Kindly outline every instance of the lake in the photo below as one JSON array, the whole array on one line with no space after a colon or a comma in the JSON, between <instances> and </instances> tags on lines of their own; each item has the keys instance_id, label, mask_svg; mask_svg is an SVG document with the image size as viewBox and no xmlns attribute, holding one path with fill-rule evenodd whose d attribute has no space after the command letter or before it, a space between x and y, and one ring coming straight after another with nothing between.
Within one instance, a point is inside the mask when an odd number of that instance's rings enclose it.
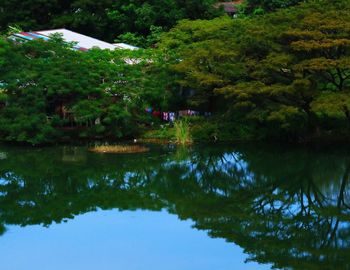
<instances>
[{"instance_id":1,"label":"lake","mask_svg":"<svg viewBox=\"0 0 350 270\"><path fill-rule=\"evenodd\" d=\"M350 146L299 146L251 143L231 145L197 145L190 147L178 147L171 145L151 145L149 153L120 155L89 153L86 146L62 146L39 148L0 145L0 270L22 270L38 269L53 270L72 269L76 270L111 269L223 270L305 269L350 269Z\"/></svg>"}]
</instances>

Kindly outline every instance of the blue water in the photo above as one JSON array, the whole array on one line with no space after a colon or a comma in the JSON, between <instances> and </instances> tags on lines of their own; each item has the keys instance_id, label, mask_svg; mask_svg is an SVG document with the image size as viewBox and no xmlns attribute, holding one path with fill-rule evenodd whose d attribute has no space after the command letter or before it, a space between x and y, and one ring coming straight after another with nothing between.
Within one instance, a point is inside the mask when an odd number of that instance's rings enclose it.
<instances>
[{"instance_id":1,"label":"blue water","mask_svg":"<svg viewBox=\"0 0 350 270\"><path fill-rule=\"evenodd\" d=\"M74 219L62 224L54 224L47 228L37 225L23 228L16 226L9 226L5 235L0 238L0 252L1 270L29 270L33 269L58 270L67 269L102 270L117 269L138 270L142 269L163 270L195 270L226 270L230 269L239 270L247 269L252 270L271 269L266 265L260 265L253 262L247 264L243 263L246 257L241 248L232 243L228 243L223 239L215 239L209 238L206 232L197 230L192 228L193 222L189 221L180 221L176 215L171 215L164 211L159 212L143 211L126 211L122 212L115 210L104 211L100 210L79 216Z\"/></svg>"},{"instance_id":2,"label":"blue water","mask_svg":"<svg viewBox=\"0 0 350 270\"><path fill-rule=\"evenodd\" d=\"M150 146L151 152L132 155L114 155L90 153L85 146L64 146L36 148L0 145L0 270L107 270L111 269L132 270L242 270L286 269L291 270L329 270L350 269L350 162L348 147L300 147L281 145L244 144L240 145L198 145L184 148L172 146Z\"/></svg>"}]
</instances>

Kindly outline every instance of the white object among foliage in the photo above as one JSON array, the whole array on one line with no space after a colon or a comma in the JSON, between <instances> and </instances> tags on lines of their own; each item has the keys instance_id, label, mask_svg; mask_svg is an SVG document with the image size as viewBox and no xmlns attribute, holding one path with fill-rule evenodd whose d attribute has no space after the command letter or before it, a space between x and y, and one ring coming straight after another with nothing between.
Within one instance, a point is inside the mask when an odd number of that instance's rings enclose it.
<instances>
[{"instance_id":1,"label":"white object among foliage","mask_svg":"<svg viewBox=\"0 0 350 270\"><path fill-rule=\"evenodd\" d=\"M100 48L101 49L108 49L112 50L117 49L127 49L134 50L139 48L130 45L121 43L119 44L111 44L91 37L81 34L65 29L55 29L53 30L37 31L37 33L47 36L50 36L51 34L55 34L57 33L62 34L63 39L68 42L77 42L79 47L84 47L82 48L90 49L96 47Z\"/></svg>"}]
</instances>

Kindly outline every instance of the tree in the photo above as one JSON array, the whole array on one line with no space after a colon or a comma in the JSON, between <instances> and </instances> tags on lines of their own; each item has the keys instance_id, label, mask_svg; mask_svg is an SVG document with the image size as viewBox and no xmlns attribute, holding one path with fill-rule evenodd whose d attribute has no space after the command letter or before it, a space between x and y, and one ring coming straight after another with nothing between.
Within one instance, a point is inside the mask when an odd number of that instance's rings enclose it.
<instances>
[{"instance_id":1,"label":"tree","mask_svg":"<svg viewBox=\"0 0 350 270\"><path fill-rule=\"evenodd\" d=\"M151 51L107 50L94 49L84 53L73 50L74 44L65 43L60 37L53 37L47 42L37 40L23 44L6 44L7 51L4 57L4 63L1 67L0 81L5 84L6 106L0 110L0 132L4 140L27 142L34 144L53 142L69 136L78 137L106 137L117 138L129 136L136 136L140 131L137 126L143 122L142 116L147 105L154 102L164 102L165 85L170 82L160 78L162 72L159 67L161 58ZM69 134L70 129L78 133Z\"/></svg>"},{"instance_id":2,"label":"tree","mask_svg":"<svg viewBox=\"0 0 350 270\"><path fill-rule=\"evenodd\" d=\"M245 0L243 5L244 11L245 13L252 14L262 14L262 13L275 11L276 9L285 8L292 6L299 4L297 3L306 2L303 0Z\"/></svg>"},{"instance_id":3,"label":"tree","mask_svg":"<svg viewBox=\"0 0 350 270\"><path fill-rule=\"evenodd\" d=\"M342 17L337 16L337 10L340 8L344 10L345 14L350 7L346 1L339 1L326 8L324 3L310 3L294 9L280 11L264 19L266 24L259 29L264 36L271 36L271 49L249 58L250 78L248 82L244 82L218 90L218 92L236 95L238 104L250 102L252 117L260 117L265 114L267 122L276 122L279 127L286 127L287 131L300 131L300 124L314 125L314 113L318 114L313 105L319 97L325 98L324 93L329 91L343 93L349 88L349 76L350 66L348 61L350 40L347 34L350 28L348 23L344 21ZM348 108L343 103L339 103L339 110L344 110L344 117L348 117ZM282 17L290 21L285 24L279 24ZM244 96L247 92L251 96Z\"/></svg>"},{"instance_id":4,"label":"tree","mask_svg":"<svg viewBox=\"0 0 350 270\"><path fill-rule=\"evenodd\" d=\"M164 36L160 46L164 53L172 56L169 60L172 64L173 70L183 77L178 80L180 85L185 88L191 89L195 89L196 93L189 100L191 105L204 110L214 110L216 105L216 98L213 91L216 87L221 87L227 83L227 79L225 76L233 75L241 67L233 60L237 53L230 49L233 39L229 29L232 27L233 21L228 18L219 18L211 21L195 21L185 20L180 22L177 26Z\"/></svg>"},{"instance_id":5,"label":"tree","mask_svg":"<svg viewBox=\"0 0 350 270\"><path fill-rule=\"evenodd\" d=\"M69 1L65 0L42 1L40 0L7 0L1 5L0 14L0 32L5 32L10 25L17 25L25 31L31 31L54 28L65 28L108 41L112 42L120 35L130 32L139 36L145 37L150 33L150 29L152 25L163 28L167 30L175 24L178 20L186 18L196 19L203 18L211 18L221 13L213 7L215 0L208 0L202 1L194 0L190 1L176 0L159 1L161 0L137 1L129 0L125 1L101 0L102 1L80 0Z\"/></svg>"},{"instance_id":6,"label":"tree","mask_svg":"<svg viewBox=\"0 0 350 270\"><path fill-rule=\"evenodd\" d=\"M162 43L163 49L176 51L178 61L173 66L175 71L179 72L183 79L178 83L196 90L196 94L191 100L211 104L213 99L219 100L222 95L228 98L227 110L231 117L255 126L257 132L256 137L266 136L299 138L318 129L314 127L322 117L321 104L316 102L318 98L326 99L328 91L344 97L350 86L349 43L349 24L345 18L350 8L348 1L317 1L258 17L233 20L216 19L211 21L182 22L165 36ZM349 115L347 103L339 102L338 111L343 111L343 119ZM219 110L214 106L209 106L213 110ZM221 109L224 103L220 102Z\"/></svg>"}]
</instances>

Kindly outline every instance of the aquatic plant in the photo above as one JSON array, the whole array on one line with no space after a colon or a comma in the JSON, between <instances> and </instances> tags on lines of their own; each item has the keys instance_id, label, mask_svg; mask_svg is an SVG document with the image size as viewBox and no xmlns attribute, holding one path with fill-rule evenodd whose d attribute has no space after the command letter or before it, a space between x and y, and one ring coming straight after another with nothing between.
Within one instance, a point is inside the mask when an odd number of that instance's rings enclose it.
<instances>
[{"instance_id":1,"label":"aquatic plant","mask_svg":"<svg viewBox=\"0 0 350 270\"><path fill-rule=\"evenodd\" d=\"M92 147L88 149L90 152L101 153L107 153L120 154L137 153L141 153L148 152L149 150L149 148L143 146L137 145L101 145L103 146L98 146Z\"/></svg>"},{"instance_id":2,"label":"aquatic plant","mask_svg":"<svg viewBox=\"0 0 350 270\"><path fill-rule=\"evenodd\" d=\"M193 143L192 137L191 136L190 127L189 123L187 119L181 119L183 120L179 120L174 123L175 133L175 141L177 144L184 145Z\"/></svg>"}]
</instances>

